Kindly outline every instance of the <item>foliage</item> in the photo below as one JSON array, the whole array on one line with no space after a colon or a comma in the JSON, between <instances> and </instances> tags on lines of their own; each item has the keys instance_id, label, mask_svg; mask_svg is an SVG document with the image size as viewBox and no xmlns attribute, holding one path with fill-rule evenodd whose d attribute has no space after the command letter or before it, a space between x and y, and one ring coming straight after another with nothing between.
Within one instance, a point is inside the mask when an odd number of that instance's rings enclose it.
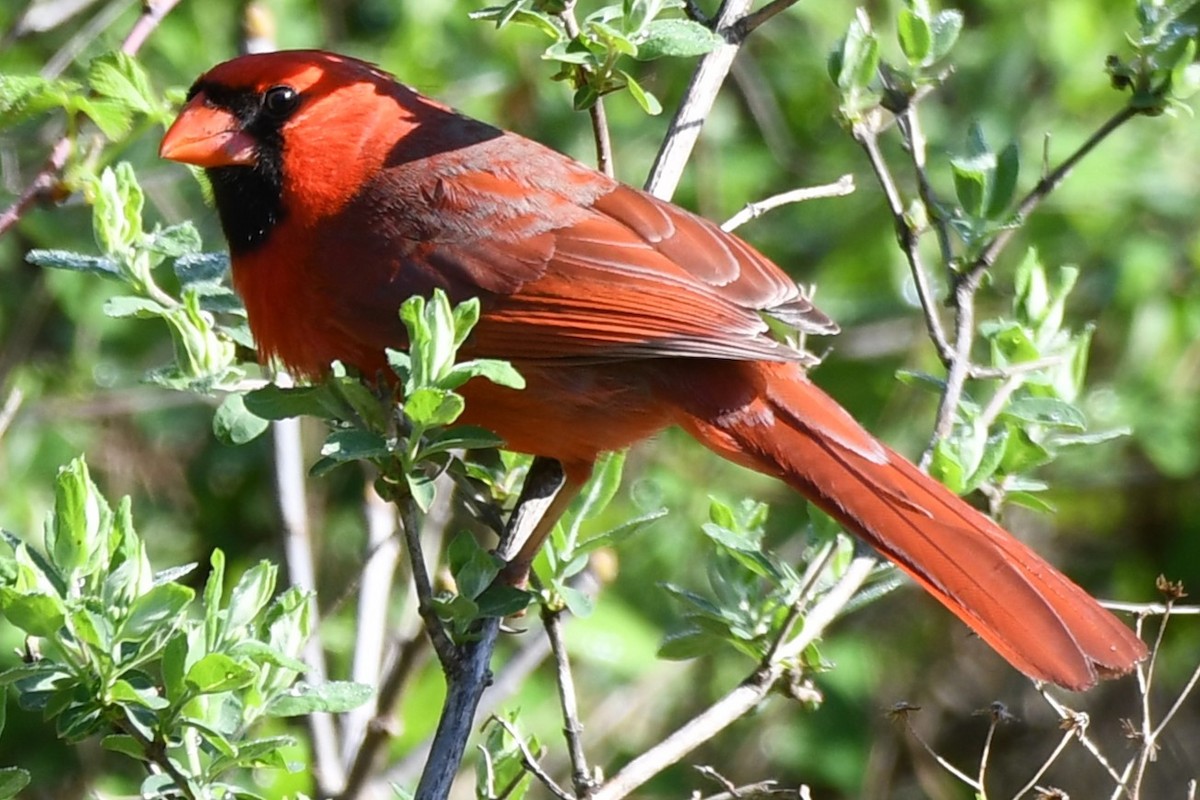
<instances>
[{"instance_id":1,"label":"foliage","mask_svg":"<svg viewBox=\"0 0 1200 800\"><path fill-rule=\"evenodd\" d=\"M244 572L225 601L225 555L215 550L201 602L184 582L196 563L154 572L143 540L135 533L128 496L114 510L96 488L83 459L75 459L58 474L55 508L45 524L44 551L40 553L14 534L2 532L9 552L0 559L0 614L26 635L26 663L0 673L0 685L12 687L22 708L39 711L47 721L55 720L57 736L73 744L101 735L104 748L147 764L149 774L138 790L143 798L256 797L244 786L246 771L262 768L292 769L282 751L296 746L293 737L252 733L261 719L350 710L369 698L369 687L349 683L294 684L307 667L297 658L313 627L311 598L294 587L274 597L278 568L264 561Z\"/></svg>"},{"instance_id":2,"label":"foliage","mask_svg":"<svg viewBox=\"0 0 1200 800\"><path fill-rule=\"evenodd\" d=\"M148 153L181 90L203 68L232 53L237 3L180 3L148 41L143 67L114 48L113 35L99 35L67 72L38 76L63 32L13 39L0 67L0 145L28 175L64 126L71 148L47 196L82 195L90 210L31 211L0 244L0 405L26 398L11 428L2 410L0 514L19 537L0 566L7 620L42 643L41 662L8 667L53 670L54 686L12 681L34 690L74 741L93 724L116 754L179 769L195 787L237 784L241 791L292 797L313 787L305 752L271 714L349 707L360 689L323 696L284 694L284 684L297 674L299 629L314 626L313 606L293 589L268 603L275 573L259 561L276 531L259 437L271 421L300 415L320 419L311 501L319 521L322 642L332 657L332 674L348 678L353 650L374 632L353 617L360 562L379 548L364 542L356 509L362 479L340 465L365 463L384 497L437 518L441 475L493 509L511 502L528 461L459 451L497 443L489 433L449 426L461 412L461 381L475 374L513 383L503 364L456 364L454 354L478 309L416 299L403 310L412 352L391 354L396 393L338 369L323 383L300 388L266 384L246 356L252 346L221 255L203 251L217 233L193 183L167 180ZM681 194L684 202L712 215L861 164L859 134L880 139L881 156L892 166L900 214L882 218L878 192L776 212L742 233L781 264L810 264L804 278L849 332L815 376L859 415L912 451L925 444L930 403L946 391L945 363L902 321L926 306L954 312L955 292L984 258L989 281L980 281L970 307L979 311L962 397L935 442L929 468L957 491L1059 510L1061 560L1103 587L1099 574L1114 575L1105 593L1139 597L1157 566L1198 564L1191 534L1200 523L1187 499L1200 472L1200 413L1192 364L1198 318L1194 187L1186 167L1198 156L1186 102L1196 83L1194 13L1187 4L982 3L967 16L918 1L857 12L850 6L800 7L765 24L738 56L745 71L718 101ZM455 522L433 557L445 566L435 577L431 610L458 648L477 637L480 621L526 607L535 614L570 620L569 641L581 707L618 721L587 744L609 766L646 751L676 723L780 656L809 715L774 701L690 757L750 783L766 776L825 796L860 796L873 735L866 720L899 696L938 710L937 750L960 762L977 755L974 729L948 722L985 700L1015 692L1006 675L937 622L893 596L867 611L869 647L846 627L821 645L800 639L806 623L853 562L828 520L782 497L766 507L736 500L770 486L696 454L667 436L628 479L624 455L612 456L539 555L530 592L496 592L487 534ZM649 158L645 117L679 96L691 58L720 43L693 3L580 4L519 0L473 14L495 26L472 25L462 4L277 2L280 45L321 45L371 56L432 95L581 155L589 151L587 125L568 114L604 101L618 143L619 169L635 183ZM556 757L530 732L562 728L555 685L535 677L481 735L478 797L503 797L530 791L527 757ZM101 483L134 493L144 539L129 524L129 502L107 509L84 466L73 460L59 478L73 482L70 520L86 520L63 540L48 530L35 547L29 521L54 499L46 495L56 466L83 450ZM4 741L6 760L32 772L36 787L62 778L60 753L33 719L14 708ZM392 754L412 753L430 732L440 707L440 666L415 667ZM1123 109L1139 119L1107 139L1036 215L1021 203L1050 180L1065 153ZM92 403L129 391L159 407L102 424L85 415ZM1195 636L1168 638L1158 665L1174 683L1194 665ZM919 296L892 231L927 268L935 298L946 295L950 310ZM147 562L212 561L202 603L192 596L195 573L154 573ZM682 796L705 784L684 768L659 777L651 796ZM927 127L928 164L911 164L911 131L899 129L910 108ZM988 781L1003 786L1036 760L1016 746ZM379 616L379 633L403 629L416 604L393 600ZM244 575L221 605L223 559L210 540L223 535L233 571ZM21 768L0 770L0 797L20 792ZM185 389L195 401L132 387L144 369L154 388ZM877 572L862 600L886 591L895 572ZM1056 721L1031 707L1025 725L1053 730ZM285 643L275 644L270 615L290 619ZM540 630L501 644L504 654L520 653ZM106 587L129 586L120 602L100 607ZM207 619L238 617L214 642ZM121 793L144 780L110 768ZM893 375L932 392L897 394ZM152 617L129 639L134 606ZM398 642L396 653L420 652L420 635ZM1016 237L1006 258L989 258L997 242ZM1189 767L1171 759L1157 768L1169 777ZM387 776L396 786L413 784L412 771ZM541 86L550 77L567 88L567 98ZM1084 528L1097 537L1085 548L1073 534ZM895 773L896 795L905 790L905 767ZM1122 548L1111 570L1094 566Z\"/></svg>"}]
</instances>

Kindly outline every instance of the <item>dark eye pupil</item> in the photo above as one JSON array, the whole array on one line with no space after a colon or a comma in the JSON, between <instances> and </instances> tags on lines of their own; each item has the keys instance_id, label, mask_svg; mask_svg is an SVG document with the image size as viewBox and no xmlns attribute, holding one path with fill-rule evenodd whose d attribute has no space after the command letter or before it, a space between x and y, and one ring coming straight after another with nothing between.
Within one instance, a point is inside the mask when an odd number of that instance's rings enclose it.
<instances>
[{"instance_id":1,"label":"dark eye pupil","mask_svg":"<svg viewBox=\"0 0 1200 800\"><path fill-rule=\"evenodd\" d=\"M295 90L288 86L277 86L268 89L264 95L263 106L266 111L273 116L282 117L292 112L298 104L299 96Z\"/></svg>"}]
</instances>

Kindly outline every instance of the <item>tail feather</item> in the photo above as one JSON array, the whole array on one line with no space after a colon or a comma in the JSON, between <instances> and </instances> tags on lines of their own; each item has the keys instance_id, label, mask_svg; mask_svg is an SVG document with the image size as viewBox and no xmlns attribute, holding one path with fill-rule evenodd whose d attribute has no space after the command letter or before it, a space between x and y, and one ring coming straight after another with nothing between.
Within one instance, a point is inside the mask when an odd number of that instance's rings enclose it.
<instances>
[{"instance_id":1,"label":"tail feather","mask_svg":"<svg viewBox=\"0 0 1200 800\"><path fill-rule=\"evenodd\" d=\"M720 380L727 392L693 392L682 409L681 424L703 443L730 459L782 479L902 568L1014 666L1034 678L1080 691L1094 684L1098 678L1127 672L1146 655L1145 645L1111 613L1025 545L864 431L838 404L810 383L799 368L785 364L751 363L736 366L757 373L745 381ZM739 386L755 386L754 391L737 394Z\"/></svg>"}]
</instances>

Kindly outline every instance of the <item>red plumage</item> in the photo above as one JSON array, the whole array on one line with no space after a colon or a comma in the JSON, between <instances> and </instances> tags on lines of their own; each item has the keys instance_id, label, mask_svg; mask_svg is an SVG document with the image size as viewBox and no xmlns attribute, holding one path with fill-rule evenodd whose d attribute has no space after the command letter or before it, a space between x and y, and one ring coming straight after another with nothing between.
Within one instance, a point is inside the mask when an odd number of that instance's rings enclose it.
<instances>
[{"instance_id":1,"label":"red plumage","mask_svg":"<svg viewBox=\"0 0 1200 800\"><path fill-rule=\"evenodd\" d=\"M676 423L723 457L786 481L898 564L1016 667L1032 677L1081 690L1101 676L1124 673L1147 654L1144 644L1076 585L988 519L872 437L804 376L804 356L769 336L763 314L814 334L837 330L782 271L750 246L693 214L620 183L534 142L460 115L357 60L313 50L240 57L202 75L162 145L162 155L208 169L232 255L233 275L263 359L277 359L299 374L317 377L337 358L371 375L385 367L384 348L404 346L397 309L407 297L443 287L454 301L479 296L483 314L463 356L509 359L527 380L522 392L475 380L462 388L468 408L461 422L491 428L513 449L558 459L568 477L564 498L577 491L601 452L621 449ZM517 559L526 566L539 544L544 525Z\"/></svg>"}]
</instances>

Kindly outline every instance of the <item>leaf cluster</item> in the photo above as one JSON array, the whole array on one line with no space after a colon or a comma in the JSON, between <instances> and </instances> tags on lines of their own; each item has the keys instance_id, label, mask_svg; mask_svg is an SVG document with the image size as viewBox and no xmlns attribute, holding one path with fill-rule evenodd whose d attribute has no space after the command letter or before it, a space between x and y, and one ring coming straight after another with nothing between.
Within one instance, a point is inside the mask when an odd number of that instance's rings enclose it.
<instances>
[{"instance_id":1,"label":"leaf cluster","mask_svg":"<svg viewBox=\"0 0 1200 800\"><path fill-rule=\"evenodd\" d=\"M554 41L543 53L544 59L557 63L561 69L552 78L567 83L574 91L573 104L577 111L591 108L602 96L625 89L647 114L656 115L662 112L662 104L621 65L624 58L649 61L667 57L692 57L706 53L722 44L722 38L700 22L667 13L685 8L684 0L628 0L603 7L591 13L579 24L577 32L563 20L571 5L558 0L513 0L505 5L486 8L471 14L473 19L492 21L499 28L511 23L533 27Z\"/></svg>"},{"instance_id":2,"label":"leaf cluster","mask_svg":"<svg viewBox=\"0 0 1200 800\"><path fill-rule=\"evenodd\" d=\"M281 751L296 744L290 736L256 736L252 730L260 719L353 708L370 697L370 688L355 684L295 685L306 666L297 657L312 631L312 598L294 587L275 596L277 567L264 561L243 573L225 601L224 554L215 550L202 597L182 582L197 564L154 572L133 523L128 497L113 510L92 481L82 457L62 468L57 479L54 508L46 522L41 553L10 532L2 532L8 553L0 556L0 614L26 635L27 662L0 674L0 685L12 687L21 706L55 722L58 737L74 744L97 735L105 748L144 763L150 773L140 788L143 797L256 797L233 778L246 770L264 767L291 769Z\"/></svg>"}]
</instances>

